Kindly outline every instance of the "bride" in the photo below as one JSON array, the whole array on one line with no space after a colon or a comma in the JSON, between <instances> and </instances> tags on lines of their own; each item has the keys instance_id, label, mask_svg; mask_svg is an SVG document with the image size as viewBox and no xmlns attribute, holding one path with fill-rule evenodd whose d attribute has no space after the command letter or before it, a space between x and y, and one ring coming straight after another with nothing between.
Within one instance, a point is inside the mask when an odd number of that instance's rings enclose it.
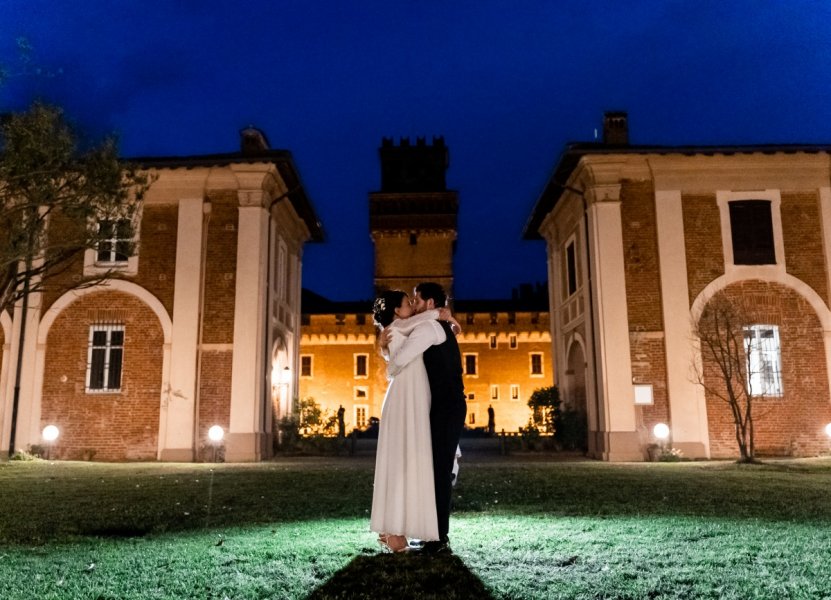
<instances>
[{"instance_id":1,"label":"bride","mask_svg":"<svg viewBox=\"0 0 831 600\"><path fill-rule=\"evenodd\" d=\"M422 357L418 356L408 364L390 381L382 408L376 458L370 529L379 534L379 542L394 553L409 550L408 538L429 541L439 540L435 499L429 414L430 410L430 387ZM408 295L400 290L384 291L376 300L373 309L375 324L390 331L388 348L389 357L393 357L415 326L428 320L443 319L456 323L448 311L430 310L414 316Z\"/></svg>"}]
</instances>

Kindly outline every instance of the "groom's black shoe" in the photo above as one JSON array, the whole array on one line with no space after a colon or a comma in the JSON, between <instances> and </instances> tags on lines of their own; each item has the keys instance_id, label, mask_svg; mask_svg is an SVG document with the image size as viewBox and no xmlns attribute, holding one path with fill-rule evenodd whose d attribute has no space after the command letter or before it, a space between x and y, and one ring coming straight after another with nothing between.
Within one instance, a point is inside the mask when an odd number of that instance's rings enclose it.
<instances>
[{"instance_id":1,"label":"groom's black shoe","mask_svg":"<svg viewBox=\"0 0 831 600\"><path fill-rule=\"evenodd\" d=\"M450 554L452 553L447 539L443 540L435 541L429 541L424 543L419 551L423 555L433 556L446 554Z\"/></svg>"}]
</instances>

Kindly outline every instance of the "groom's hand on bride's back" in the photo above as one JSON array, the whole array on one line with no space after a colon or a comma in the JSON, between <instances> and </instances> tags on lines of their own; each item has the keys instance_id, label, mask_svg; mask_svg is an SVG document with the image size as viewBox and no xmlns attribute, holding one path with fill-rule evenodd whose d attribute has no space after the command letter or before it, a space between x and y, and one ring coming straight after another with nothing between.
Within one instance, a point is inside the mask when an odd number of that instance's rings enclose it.
<instances>
[{"instance_id":1,"label":"groom's hand on bride's back","mask_svg":"<svg viewBox=\"0 0 831 600\"><path fill-rule=\"evenodd\" d=\"M388 347L392 337L392 331L390 326L383 329L379 337L379 345L381 349L385 351Z\"/></svg>"}]
</instances>

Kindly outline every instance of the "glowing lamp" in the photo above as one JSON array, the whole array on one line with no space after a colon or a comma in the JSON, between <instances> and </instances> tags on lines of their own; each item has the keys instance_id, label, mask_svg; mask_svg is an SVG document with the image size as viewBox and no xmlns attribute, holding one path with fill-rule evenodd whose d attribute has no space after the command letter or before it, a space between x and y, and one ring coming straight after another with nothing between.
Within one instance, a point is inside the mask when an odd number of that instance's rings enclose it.
<instances>
[{"instance_id":1,"label":"glowing lamp","mask_svg":"<svg viewBox=\"0 0 831 600\"><path fill-rule=\"evenodd\" d=\"M669 427L663 423L657 423L653 429L653 433L655 437L661 440L665 440L669 437L670 431Z\"/></svg>"},{"instance_id":2,"label":"glowing lamp","mask_svg":"<svg viewBox=\"0 0 831 600\"><path fill-rule=\"evenodd\" d=\"M221 441L224 437L224 431L222 427L218 425L213 425L208 431L208 437L213 443L217 443Z\"/></svg>"},{"instance_id":3,"label":"glowing lamp","mask_svg":"<svg viewBox=\"0 0 831 600\"><path fill-rule=\"evenodd\" d=\"M828 424L827 424L824 430L825 430L826 435L829 435L827 436L831 437L831 423L830 423Z\"/></svg>"},{"instance_id":4,"label":"glowing lamp","mask_svg":"<svg viewBox=\"0 0 831 600\"><path fill-rule=\"evenodd\" d=\"M48 425L43 429L42 434L43 439L48 442L54 442L59 436L59 430L56 426L52 425Z\"/></svg>"}]
</instances>

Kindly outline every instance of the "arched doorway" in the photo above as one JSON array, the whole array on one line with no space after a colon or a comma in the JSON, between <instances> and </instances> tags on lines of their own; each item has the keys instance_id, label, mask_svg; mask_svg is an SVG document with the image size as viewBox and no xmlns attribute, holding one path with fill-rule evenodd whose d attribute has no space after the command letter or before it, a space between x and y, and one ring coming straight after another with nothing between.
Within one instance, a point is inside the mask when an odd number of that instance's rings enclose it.
<instances>
[{"instance_id":1,"label":"arched doorway","mask_svg":"<svg viewBox=\"0 0 831 600\"><path fill-rule=\"evenodd\" d=\"M563 403L561 407L564 447L586 451L588 446L587 396L586 391L586 364L585 355L582 345L577 339L573 339L567 351L567 369L565 373L565 384L562 396Z\"/></svg>"}]
</instances>

